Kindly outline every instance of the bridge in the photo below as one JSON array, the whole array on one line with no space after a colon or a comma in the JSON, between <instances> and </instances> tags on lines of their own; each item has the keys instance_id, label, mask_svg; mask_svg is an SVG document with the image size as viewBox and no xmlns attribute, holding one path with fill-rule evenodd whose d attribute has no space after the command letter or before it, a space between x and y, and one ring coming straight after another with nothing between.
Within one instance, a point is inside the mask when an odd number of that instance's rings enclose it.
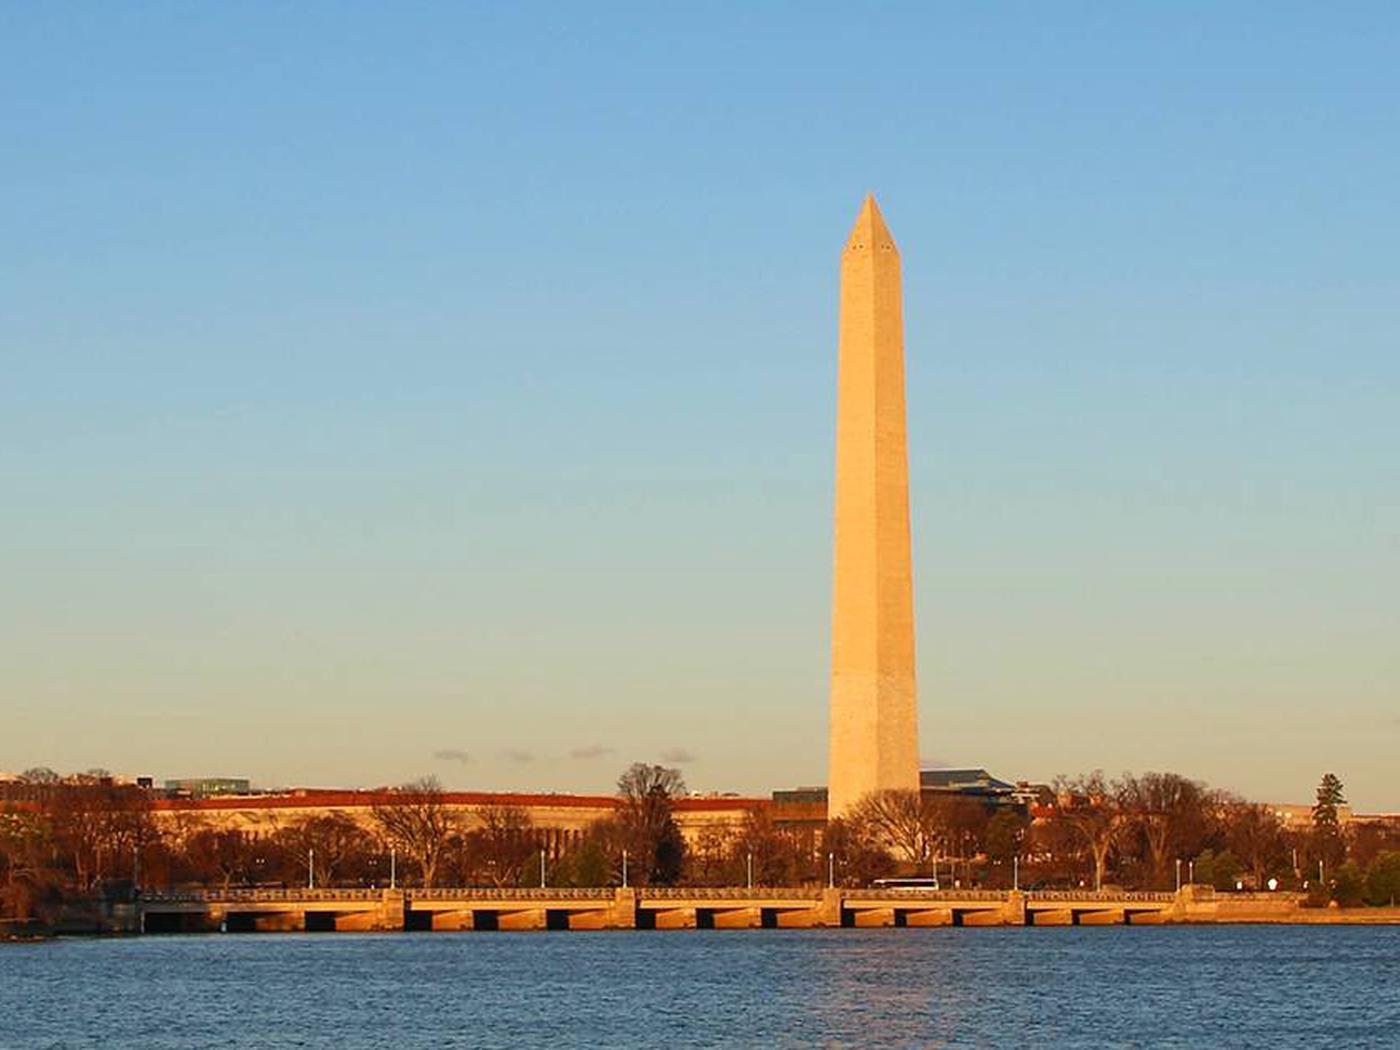
<instances>
[{"instance_id":1,"label":"bridge","mask_svg":"<svg viewBox=\"0 0 1400 1050\"><path fill-rule=\"evenodd\" d=\"M563 888L293 889L240 888L142 893L131 912L131 926L143 932L254 931L718 929L751 928L1104 925L1231 921L1284 921L1298 909L1298 897L1290 894L1216 894L1207 887L1189 886L1175 893L1068 890L1044 891L807 888L803 887L639 888Z\"/></svg>"}]
</instances>

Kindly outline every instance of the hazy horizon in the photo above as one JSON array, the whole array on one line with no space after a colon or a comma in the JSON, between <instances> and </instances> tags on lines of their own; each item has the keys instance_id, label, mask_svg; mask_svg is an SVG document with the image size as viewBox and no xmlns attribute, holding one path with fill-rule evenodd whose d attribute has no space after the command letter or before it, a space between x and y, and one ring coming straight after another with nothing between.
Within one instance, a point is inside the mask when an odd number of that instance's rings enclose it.
<instances>
[{"instance_id":1,"label":"hazy horizon","mask_svg":"<svg viewBox=\"0 0 1400 1050\"><path fill-rule=\"evenodd\" d=\"M27 7L0 14L0 128L7 142L0 244L0 767L248 777L263 785L374 786L434 773L453 789L603 792L632 760L679 765L692 789L755 793L825 782L837 263L863 194L875 191L903 257L922 755L928 765L985 767L1004 780L1169 769L1260 800L1308 802L1323 771L1337 772L1358 810L1400 810L1400 471L1400 262L1399 12L1365 2L1337 10L1262 4L1102 10L895 4L854 18L840 5L564 8Z\"/></svg>"}]
</instances>

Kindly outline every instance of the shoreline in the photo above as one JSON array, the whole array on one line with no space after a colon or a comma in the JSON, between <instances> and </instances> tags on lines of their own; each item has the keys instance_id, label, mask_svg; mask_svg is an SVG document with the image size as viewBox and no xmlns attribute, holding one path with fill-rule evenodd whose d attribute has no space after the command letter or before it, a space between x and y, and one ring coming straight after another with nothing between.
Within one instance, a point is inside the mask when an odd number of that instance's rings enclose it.
<instances>
[{"instance_id":1,"label":"shoreline","mask_svg":"<svg viewBox=\"0 0 1400 1050\"><path fill-rule=\"evenodd\" d=\"M927 924L904 927L888 926L728 927L677 927L661 930L614 927L571 931L539 928L489 931L462 929L438 931L403 930L350 930L337 932L388 937L412 935L434 932L445 934L530 934L564 932L611 934L632 933L657 934L723 932L760 929L796 933L803 930L954 929L950 924ZM110 929L70 929L25 936L0 935L0 946L32 946L66 940L176 938L227 936L256 938L261 935L324 937L329 931L294 930L244 931L196 930L144 933ZM1215 921L1181 920L1140 924L1108 923L1086 923L1081 928L1129 928L1147 926L1159 928L1264 927L1400 927L1400 914L1387 916L1347 915L1323 917L1252 919L1228 919ZM978 924L971 929L1080 929L1069 924L1033 925L1019 927L1003 924Z\"/></svg>"}]
</instances>

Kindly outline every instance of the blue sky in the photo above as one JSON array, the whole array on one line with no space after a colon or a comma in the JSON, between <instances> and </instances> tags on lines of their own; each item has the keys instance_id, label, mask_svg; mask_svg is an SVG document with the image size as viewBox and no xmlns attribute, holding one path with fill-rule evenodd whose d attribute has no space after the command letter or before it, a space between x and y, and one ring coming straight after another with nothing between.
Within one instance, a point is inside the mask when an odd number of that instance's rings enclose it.
<instances>
[{"instance_id":1,"label":"blue sky","mask_svg":"<svg viewBox=\"0 0 1400 1050\"><path fill-rule=\"evenodd\" d=\"M875 190L904 255L923 755L931 762L986 765L1002 777L1170 768L1261 798L1306 799L1323 769L1338 771L1361 806L1400 809L1400 541L1400 200L1400 15L1391 4L771 5L9 5L0 14L0 735L0 765L248 775L264 783L386 783L433 771L458 787L602 790L632 758L680 761L693 788L756 791L824 780L836 278L839 249L864 192Z\"/></svg>"}]
</instances>

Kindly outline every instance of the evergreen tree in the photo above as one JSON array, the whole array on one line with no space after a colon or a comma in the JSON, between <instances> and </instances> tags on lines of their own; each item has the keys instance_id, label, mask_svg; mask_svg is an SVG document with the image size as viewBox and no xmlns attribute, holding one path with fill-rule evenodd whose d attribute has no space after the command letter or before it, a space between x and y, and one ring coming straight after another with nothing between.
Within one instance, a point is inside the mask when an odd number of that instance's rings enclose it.
<instances>
[{"instance_id":1,"label":"evergreen tree","mask_svg":"<svg viewBox=\"0 0 1400 1050\"><path fill-rule=\"evenodd\" d=\"M1316 801L1312 811L1314 829L1321 831L1328 829L1335 832L1339 826L1338 807L1346 803L1342 781L1334 774L1329 772L1323 775L1316 792Z\"/></svg>"},{"instance_id":2,"label":"evergreen tree","mask_svg":"<svg viewBox=\"0 0 1400 1050\"><path fill-rule=\"evenodd\" d=\"M1346 857L1346 848L1341 829L1338 808L1346 803L1342 782L1335 774L1329 772L1324 775L1316 790L1316 801L1312 811L1313 830L1311 852L1316 860L1322 862L1326 872L1333 871Z\"/></svg>"}]
</instances>

